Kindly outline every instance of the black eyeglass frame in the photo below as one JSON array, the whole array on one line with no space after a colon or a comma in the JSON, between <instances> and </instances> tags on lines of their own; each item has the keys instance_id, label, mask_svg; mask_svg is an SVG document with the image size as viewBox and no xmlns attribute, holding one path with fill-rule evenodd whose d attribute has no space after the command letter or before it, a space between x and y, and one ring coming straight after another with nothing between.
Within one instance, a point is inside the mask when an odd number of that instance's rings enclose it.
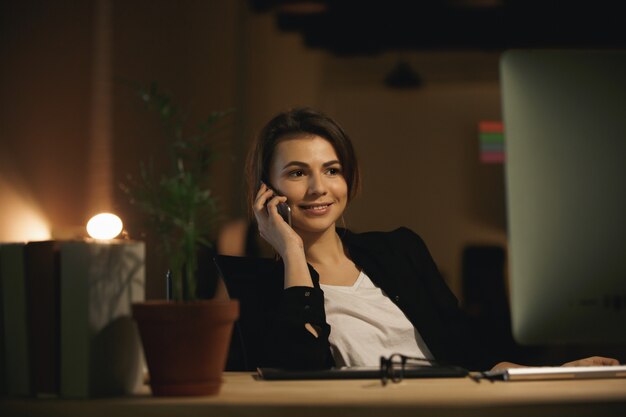
<instances>
[{"instance_id":1,"label":"black eyeglass frame","mask_svg":"<svg viewBox=\"0 0 626 417\"><path fill-rule=\"evenodd\" d=\"M380 375L381 383L384 387L390 381L397 384L403 380L406 366L408 362L414 362L426 364L429 366L436 366L439 364L435 361L424 357L412 357L397 353L393 353L388 357L380 356ZM394 365L400 365L400 368L394 370Z\"/></svg>"}]
</instances>

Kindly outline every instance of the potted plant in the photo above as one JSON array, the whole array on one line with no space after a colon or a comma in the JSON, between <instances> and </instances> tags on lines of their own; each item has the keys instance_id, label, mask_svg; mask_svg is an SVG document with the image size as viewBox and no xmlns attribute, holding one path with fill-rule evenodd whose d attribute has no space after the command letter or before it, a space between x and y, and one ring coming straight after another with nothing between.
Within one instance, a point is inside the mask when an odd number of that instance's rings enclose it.
<instances>
[{"instance_id":1,"label":"potted plant","mask_svg":"<svg viewBox=\"0 0 626 417\"><path fill-rule=\"evenodd\" d=\"M168 264L171 278L172 300L142 302L133 305L133 316L137 322L147 362L153 395L208 395L217 393L221 385L221 375L225 365L234 321L238 317L239 306L237 301L198 300L196 296L196 272L200 246L209 244L208 237L215 222L217 210L216 200L209 186L209 170L215 157L211 139L227 112L214 112L198 126L197 133L187 134L186 116L168 95L160 92L155 82L147 88L137 88L139 96L148 109L157 113L168 139L169 166L164 169L156 169L154 161L141 161L139 176L129 175L122 189L145 216L150 233L157 237Z\"/></svg>"}]
</instances>

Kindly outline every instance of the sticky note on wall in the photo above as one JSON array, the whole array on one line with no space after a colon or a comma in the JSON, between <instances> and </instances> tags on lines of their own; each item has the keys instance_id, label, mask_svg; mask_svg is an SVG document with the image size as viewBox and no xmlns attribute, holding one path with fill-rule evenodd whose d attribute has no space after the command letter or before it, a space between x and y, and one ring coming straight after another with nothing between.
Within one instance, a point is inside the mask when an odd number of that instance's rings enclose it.
<instances>
[{"instance_id":1,"label":"sticky note on wall","mask_svg":"<svg viewBox=\"0 0 626 417\"><path fill-rule=\"evenodd\" d=\"M482 163L504 163L505 159L504 136L504 129L502 121L479 121L480 159Z\"/></svg>"}]
</instances>

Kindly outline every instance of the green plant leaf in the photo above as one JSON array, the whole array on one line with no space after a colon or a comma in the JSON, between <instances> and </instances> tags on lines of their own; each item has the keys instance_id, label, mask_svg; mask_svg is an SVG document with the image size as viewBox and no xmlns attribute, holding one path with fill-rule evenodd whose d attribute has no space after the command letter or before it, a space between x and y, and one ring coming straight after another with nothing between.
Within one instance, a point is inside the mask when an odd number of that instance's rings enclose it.
<instances>
[{"instance_id":1,"label":"green plant leaf","mask_svg":"<svg viewBox=\"0 0 626 417\"><path fill-rule=\"evenodd\" d=\"M215 149L216 135L222 132L225 127L220 125L226 115L233 113L232 109L213 112L201 122L197 124L197 132L185 135L186 113L172 99L169 95L161 91L156 81L144 87L133 84L140 100L144 103L146 110L156 113L169 143L168 148L172 162L169 170L158 170L155 166L152 156L146 161L140 161L138 176L127 175L126 181L119 186L128 197L130 202L144 214L148 230L158 237L168 260L172 275L175 299L193 299L195 295L195 269L197 265L197 252L200 245L210 246L209 236L219 214L216 196L212 193L209 172L218 155Z\"/></svg>"}]
</instances>

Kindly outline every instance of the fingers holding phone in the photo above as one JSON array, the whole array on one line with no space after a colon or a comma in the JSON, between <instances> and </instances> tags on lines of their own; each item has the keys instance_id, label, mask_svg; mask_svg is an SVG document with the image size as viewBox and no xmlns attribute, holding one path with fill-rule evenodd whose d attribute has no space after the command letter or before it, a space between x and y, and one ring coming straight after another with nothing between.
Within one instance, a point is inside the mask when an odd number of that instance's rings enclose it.
<instances>
[{"instance_id":1,"label":"fingers holding phone","mask_svg":"<svg viewBox=\"0 0 626 417\"><path fill-rule=\"evenodd\" d=\"M262 183L257 194L253 207L255 216L256 216L257 220L262 220L263 214L267 215L268 217L274 213L274 207L277 214L291 227L291 210L289 206L286 202L287 198L283 196L276 195L273 190L266 185Z\"/></svg>"},{"instance_id":2,"label":"fingers holding phone","mask_svg":"<svg viewBox=\"0 0 626 417\"><path fill-rule=\"evenodd\" d=\"M291 210L287 202L287 197L276 195L273 190L264 184L261 184L255 200L253 208L261 236L277 250L282 255L284 251L288 248L290 244L297 243L301 246L301 239L291 227Z\"/></svg>"},{"instance_id":3,"label":"fingers holding phone","mask_svg":"<svg viewBox=\"0 0 626 417\"><path fill-rule=\"evenodd\" d=\"M263 183L262 183L256 195L255 200L253 204L253 209L254 213L258 221L258 216L262 211L266 209L267 204L272 197L274 196L274 192L268 187Z\"/></svg>"}]
</instances>

